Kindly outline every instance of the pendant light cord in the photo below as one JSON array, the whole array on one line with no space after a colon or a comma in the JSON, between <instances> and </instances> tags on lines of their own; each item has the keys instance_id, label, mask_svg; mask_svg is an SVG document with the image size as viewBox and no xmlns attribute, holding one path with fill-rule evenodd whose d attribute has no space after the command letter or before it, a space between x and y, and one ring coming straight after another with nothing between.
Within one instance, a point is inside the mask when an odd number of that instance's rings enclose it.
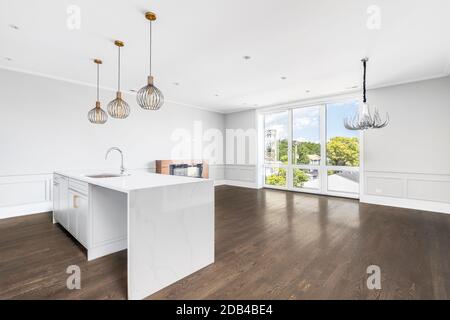
<instances>
[{"instance_id":1,"label":"pendant light cord","mask_svg":"<svg viewBox=\"0 0 450 320\"><path fill-rule=\"evenodd\" d=\"M363 81L363 102L365 103L367 102L366 91L366 81L367 65L367 61L365 58L363 61L364 70Z\"/></svg>"},{"instance_id":2,"label":"pendant light cord","mask_svg":"<svg viewBox=\"0 0 450 320\"><path fill-rule=\"evenodd\" d=\"M99 70L99 64L97 64L97 101L101 101L99 99L99 79L100 75Z\"/></svg>"},{"instance_id":3,"label":"pendant light cord","mask_svg":"<svg viewBox=\"0 0 450 320\"><path fill-rule=\"evenodd\" d=\"M152 73L152 59L151 55L152 51L151 52L152 46L152 21L149 21L149 74L151 77Z\"/></svg>"},{"instance_id":4,"label":"pendant light cord","mask_svg":"<svg viewBox=\"0 0 450 320\"><path fill-rule=\"evenodd\" d=\"M120 49L121 49L119 45L118 50L118 90L120 93L120 85L121 69L121 54Z\"/></svg>"}]
</instances>

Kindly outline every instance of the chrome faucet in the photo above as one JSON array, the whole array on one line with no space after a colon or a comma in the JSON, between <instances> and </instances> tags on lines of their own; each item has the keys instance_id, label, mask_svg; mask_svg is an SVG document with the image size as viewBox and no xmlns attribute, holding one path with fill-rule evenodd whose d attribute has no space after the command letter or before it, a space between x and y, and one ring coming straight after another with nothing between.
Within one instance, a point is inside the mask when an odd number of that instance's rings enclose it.
<instances>
[{"instance_id":1,"label":"chrome faucet","mask_svg":"<svg viewBox=\"0 0 450 320\"><path fill-rule=\"evenodd\" d=\"M120 149L116 147L111 147L107 152L105 157L105 161L107 159L110 152L113 151L118 151L120 153L121 157L121 161L120 174L122 175L124 174L126 170L123 163L124 163L123 158L124 160L123 153Z\"/></svg>"}]
</instances>

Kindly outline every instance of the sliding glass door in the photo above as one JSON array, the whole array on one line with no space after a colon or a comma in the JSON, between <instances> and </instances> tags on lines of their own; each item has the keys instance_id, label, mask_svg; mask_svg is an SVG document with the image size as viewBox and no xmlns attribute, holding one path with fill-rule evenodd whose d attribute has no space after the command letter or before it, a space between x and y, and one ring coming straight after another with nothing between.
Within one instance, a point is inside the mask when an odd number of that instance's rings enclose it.
<instances>
[{"instance_id":1,"label":"sliding glass door","mask_svg":"<svg viewBox=\"0 0 450 320\"><path fill-rule=\"evenodd\" d=\"M360 132L346 130L343 124L344 118L353 115L358 109L358 101L346 101L348 102L324 104L290 109L285 111L267 114L264 117L264 136L265 154L264 179L265 187L305 192L350 197L355 198L359 197Z\"/></svg>"}]
</instances>

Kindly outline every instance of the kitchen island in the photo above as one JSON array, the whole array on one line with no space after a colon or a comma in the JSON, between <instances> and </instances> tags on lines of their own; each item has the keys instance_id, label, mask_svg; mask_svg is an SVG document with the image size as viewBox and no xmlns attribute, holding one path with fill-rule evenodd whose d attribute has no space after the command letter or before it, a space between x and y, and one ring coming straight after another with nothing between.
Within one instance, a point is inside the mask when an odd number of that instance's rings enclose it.
<instances>
[{"instance_id":1,"label":"kitchen island","mask_svg":"<svg viewBox=\"0 0 450 320\"><path fill-rule=\"evenodd\" d=\"M214 263L214 186L212 180L162 175L140 172L135 172L130 175L111 175L62 171L54 173L54 223L58 223L73 235L87 250L87 259L92 260L124 249L128 249L128 299L142 299L183 278L209 265Z\"/></svg>"}]
</instances>

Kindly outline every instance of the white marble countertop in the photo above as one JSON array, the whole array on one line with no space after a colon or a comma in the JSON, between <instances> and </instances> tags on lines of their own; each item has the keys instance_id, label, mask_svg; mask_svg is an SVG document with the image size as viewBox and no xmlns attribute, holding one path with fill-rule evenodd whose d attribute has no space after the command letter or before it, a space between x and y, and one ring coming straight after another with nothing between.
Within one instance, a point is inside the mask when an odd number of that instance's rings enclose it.
<instances>
[{"instance_id":1,"label":"white marble countertop","mask_svg":"<svg viewBox=\"0 0 450 320\"><path fill-rule=\"evenodd\" d=\"M97 178L91 178L87 176L107 173L110 174L117 174L117 172L93 172L85 171L87 172L73 171L57 171L53 173L80 181L95 185L114 190L127 193L134 190L145 189L166 186L193 183L199 183L209 181L208 179L204 179L176 176L164 175L139 171L135 172L134 171L128 172L129 175L119 177Z\"/></svg>"}]
</instances>

